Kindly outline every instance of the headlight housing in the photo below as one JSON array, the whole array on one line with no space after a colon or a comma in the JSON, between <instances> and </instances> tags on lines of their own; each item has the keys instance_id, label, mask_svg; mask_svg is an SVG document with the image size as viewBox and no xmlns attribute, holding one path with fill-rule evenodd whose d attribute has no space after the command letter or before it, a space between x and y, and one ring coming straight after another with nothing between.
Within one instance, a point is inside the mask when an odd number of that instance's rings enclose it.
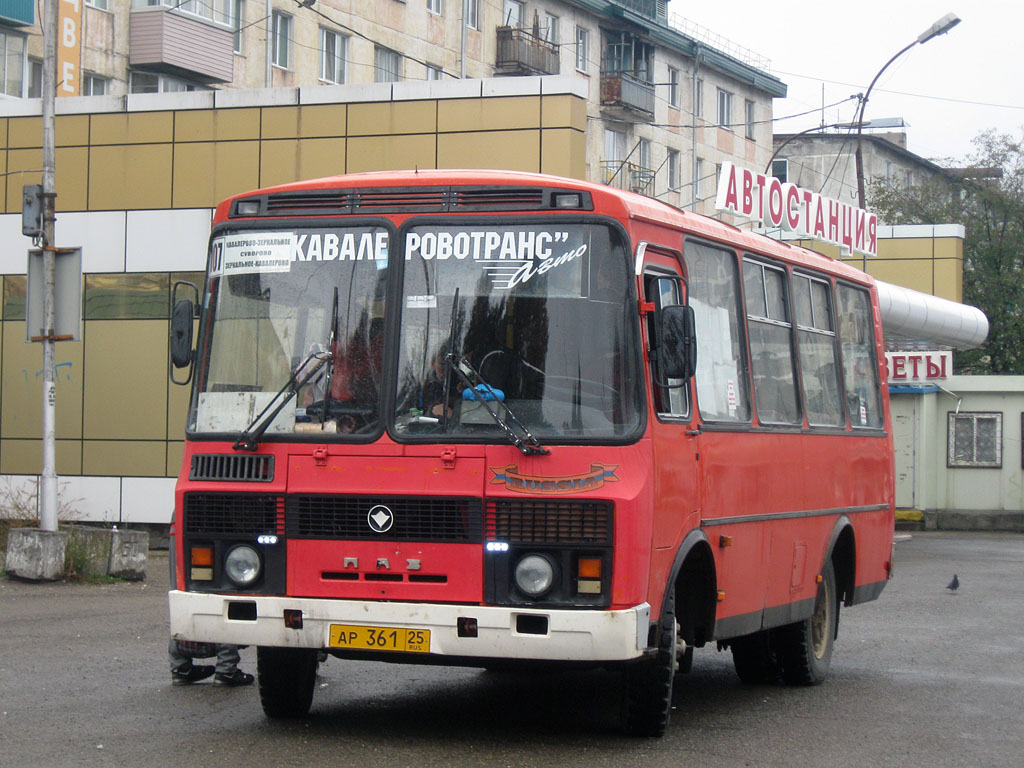
<instances>
[{"instance_id":1,"label":"headlight housing","mask_svg":"<svg viewBox=\"0 0 1024 768\"><path fill-rule=\"evenodd\" d=\"M527 554L518 561L514 570L514 577L516 586L520 592L532 598L539 598L546 594L551 589L555 582L555 564L548 557L538 554Z\"/></svg>"},{"instance_id":2,"label":"headlight housing","mask_svg":"<svg viewBox=\"0 0 1024 768\"><path fill-rule=\"evenodd\" d=\"M259 553L249 545L242 544L234 547L228 551L224 561L224 571L228 578L238 587L250 587L259 577L262 570L262 563Z\"/></svg>"}]
</instances>

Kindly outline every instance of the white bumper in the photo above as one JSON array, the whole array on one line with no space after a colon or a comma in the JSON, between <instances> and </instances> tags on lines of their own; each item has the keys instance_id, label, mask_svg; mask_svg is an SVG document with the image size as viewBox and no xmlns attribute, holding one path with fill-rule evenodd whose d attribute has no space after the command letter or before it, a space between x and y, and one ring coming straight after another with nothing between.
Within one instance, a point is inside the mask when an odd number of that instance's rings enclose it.
<instances>
[{"instance_id":1,"label":"white bumper","mask_svg":"<svg viewBox=\"0 0 1024 768\"><path fill-rule=\"evenodd\" d=\"M255 597L200 594L174 590L169 592L171 634L174 638L262 646L327 649L331 624L363 625L430 630L430 655L446 656L563 661L606 661L627 660L640 656L647 645L650 606L645 603L627 610L545 610L480 606L446 605L281 597ZM547 634L518 633L516 617L524 615L547 617ZM228 605L232 602L256 603L256 620L229 620ZM478 637L458 637L457 618L470 617L477 620ZM303 628L291 630L284 625L283 610L302 610Z\"/></svg>"}]
</instances>

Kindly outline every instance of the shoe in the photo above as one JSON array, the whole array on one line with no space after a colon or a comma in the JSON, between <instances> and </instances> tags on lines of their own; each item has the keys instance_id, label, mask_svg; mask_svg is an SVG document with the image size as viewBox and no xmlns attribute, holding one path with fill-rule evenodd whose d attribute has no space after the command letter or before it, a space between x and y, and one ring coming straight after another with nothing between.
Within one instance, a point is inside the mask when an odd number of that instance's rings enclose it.
<instances>
[{"instance_id":1,"label":"shoe","mask_svg":"<svg viewBox=\"0 0 1024 768\"><path fill-rule=\"evenodd\" d=\"M211 665L192 665L186 672L172 672L172 684L176 686L183 685L189 685L207 678L214 674L215 667Z\"/></svg>"},{"instance_id":2,"label":"shoe","mask_svg":"<svg viewBox=\"0 0 1024 768\"><path fill-rule=\"evenodd\" d=\"M251 685L255 679L253 675L243 672L236 668L231 674L216 673L214 677L214 684L218 685L234 687Z\"/></svg>"}]
</instances>

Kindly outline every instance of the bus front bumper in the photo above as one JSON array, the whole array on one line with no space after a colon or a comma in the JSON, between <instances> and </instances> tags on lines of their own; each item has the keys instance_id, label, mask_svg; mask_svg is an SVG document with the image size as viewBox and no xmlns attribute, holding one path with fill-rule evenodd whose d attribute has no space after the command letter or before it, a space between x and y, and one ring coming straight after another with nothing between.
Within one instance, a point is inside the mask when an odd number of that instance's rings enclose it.
<instances>
[{"instance_id":1,"label":"bus front bumper","mask_svg":"<svg viewBox=\"0 0 1024 768\"><path fill-rule=\"evenodd\" d=\"M169 592L171 636L175 639L276 647L331 649L331 625L429 630L429 655L466 658L562 661L620 661L638 658L647 647L650 607L647 603L624 610L529 609L525 608L210 594L173 590ZM295 626L296 611L301 611L301 629L285 626L286 610ZM467 636L467 627L475 627L475 636Z\"/></svg>"}]
</instances>

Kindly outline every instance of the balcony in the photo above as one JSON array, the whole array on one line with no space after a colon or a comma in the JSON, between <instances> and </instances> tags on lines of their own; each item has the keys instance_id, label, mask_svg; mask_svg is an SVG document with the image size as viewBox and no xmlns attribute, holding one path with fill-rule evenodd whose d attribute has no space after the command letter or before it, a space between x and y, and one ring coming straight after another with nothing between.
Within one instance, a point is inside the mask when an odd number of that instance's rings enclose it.
<instances>
[{"instance_id":1,"label":"balcony","mask_svg":"<svg viewBox=\"0 0 1024 768\"><path fill-rule=\"evenodd\" d=\"M162 6L132 8L130 16L129 41L129 63L131 67L169 74L204 83L228 82L233 79L234 33L230 28L196 16Z\"/></svg>"},{"instance_id":2,"label":"balcony","mask_svg":"<svg viewBox=\"0 0 1024 768\"><path fill-rule=\"evenodd\" d=\"M35 18L34 16L35 4L33 0L0 0L0 24L15 26L26 26L34 24Z\"/></svg>"},{"instance_id":3,"label":"balcony","mask_svg":"<svg viewBox=\"0 0 1024 768\"><path fill-rule=\"evenodd\" d=\"M560 67L558 47L524 29L505 26L497 28L497 51L495 69L495 75L559 75Z\"/></svg>"},{"instance_id":4,"label":"balcony","mask_svg":"<svg viewBox=\"0 0 1024 768\"><path fill-rule=\"evenodd\" d=\"M641 80L625 72L603 71L601 77L600 94L602 112L612 118L630 121L653 122L655 113L655 90L653 84Z\"/></svg>"},{"instance_id":5,"label":"balcony","mask_svg":"<svg viewBox=\"0 0 1024 768\"><path fill-rule=\"evenodd\" d=\"M614 188L632 191L649 196L653 194L655 170L631 162L613 161L601 161L603 183Z\"/></svg>"}]
</instances>

